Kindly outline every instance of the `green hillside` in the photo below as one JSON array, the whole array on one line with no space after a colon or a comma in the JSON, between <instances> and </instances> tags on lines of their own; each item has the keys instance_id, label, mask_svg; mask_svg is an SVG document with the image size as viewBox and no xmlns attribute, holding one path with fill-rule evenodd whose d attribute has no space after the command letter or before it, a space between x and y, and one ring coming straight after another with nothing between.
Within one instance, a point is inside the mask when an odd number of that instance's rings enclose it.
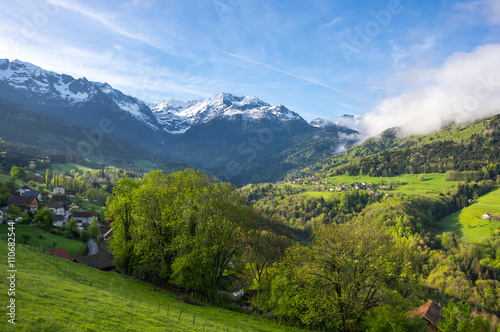
<instances>
[{"instance_id":1,"label":"green hillside","mask_svg":"<svg viewBox=\"0 0 500 332\"><path fill-rule=\"evenodd\" d=\"M489 167L497 163L500 159L500 114L468 125L459 125L447 127L430 135L406 137L396 128L387 130L378 137L371 138L346 152L324 160L299 171L289 173L289 178L318 174L324 178L328 173L355 175L359 174L377 176L391 176L403 174L436 173L443 173L448 170L463 171L481 171L483 167Z\"/></svg>"},{"instance_id":2,"label":"green hillside","mask_svg":"<svg viewBox=\"0 0 500 332\"><path fill-rule=\"evenodd\" d=\"M7 322L6 306L2 305L0 325L0 331L189 331L300 331L300 329L284 326L266 319L205 305L193 305L180 302L178 297L165 291L154 291L150 284L113 273L101 271L61 259L19 244L16 247L16 285L15 289L16 319L15 326ZM4 304L9 303L10 298L6 291L9 287L7 279L3 277L0 281L0 302ZM0 239L0 255L7 258L7 241ZM2 268L5 272L7 268L5 258Z\"/></svg>"},{"instance_id":3,"label":"green hillside","mask_svg":"<svg viewBox=\"0 0 500 332\"><path fill-rule=\"evenodd\" d=\"M39 167L45 169L47 163L67 163L72 162L96 168L108 165L128 166L138 161L143 164L145 160L152 160L161 168L171 170L179 170L189 166L185 163L168 161L160 161L161 159L153 154L122 143L100 132L98 134L94 131L92 136L87 128L57 120L49 116L7 100L0 98L0 155L0 165L8 169L14 164L18 166L26 167L31 161L35 161Z\"/></svg>"},{"instance_id":4,"label":"green hillside","mask_svg":"<svg viewBox=\"0 0 500 332\"><path fill-rule=\"evenodd\" d=\"M28 244L42 248L65 248L70 254L74 258L82 256L84 253L87 245L81 241L65 238L65 237L52 234L36 226L24 225L16 225L16 235L18 241L24 242L23 235L29 235L30 237L26 244ZM7 241L8 225L0 225L0 239ZM44 238L40 238L41 235Z\"/></svg>"},{"instance_id":5,"label":"green hillside","mask_svg":"<svg viewBox=\"0 0 500 332\"><path fill-rule=\"evenodd\" d=\"M488 238L491 234L495 232L496 228L500 227L500 221L483 219L481 218L484 213L489 213L493 216L500 217L500 188L499 188L479 198L477 202L450 215L441 220L440 223L443 231L448 232L452 232L458 235L463 241L479 242Z\"/></svg>"}]
</instances>

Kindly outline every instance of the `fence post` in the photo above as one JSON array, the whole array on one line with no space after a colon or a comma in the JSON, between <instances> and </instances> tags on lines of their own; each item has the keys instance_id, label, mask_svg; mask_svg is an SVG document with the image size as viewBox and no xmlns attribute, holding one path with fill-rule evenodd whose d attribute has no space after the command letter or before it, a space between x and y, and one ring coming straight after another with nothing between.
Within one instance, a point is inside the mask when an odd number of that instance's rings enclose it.
<instances>
[{"instance_id":1,"label":"fence post","mask_svg":"<svg viewBox=\"0 0 500 332\"><path fill-rule=\"evenodd\" d=\"M205 317L204 322L203 331L205 331L206 322L206 318Z\"/></svg>"},{"instance_id":2,"label":"fence post","mask_svg":"<svg viewBox=\"0 0 500 332\"><path fill-rule=\"evenodd\" d=\"M180 321L182 313L182 309L183 311L182 307L179 315L179 321Z\"/></svg>"},{"instance_id":3,"label":"fence post","mask_svg":"<svg viewBox=\"0 0 500 332\"><path fill-rule=\"evenodd\" d=\"M193 328L195 325L195 315L193 315Z\"/></svg>"},{"instance_id":4,"label":"fence post","mask_svg":"<svg viewBox=\"0 0 500 332\"><path fill-rule=\"evenodd\" d=\"M160 303L158 303L158 313L160 308Z\"/></svg>"}]
</instances>

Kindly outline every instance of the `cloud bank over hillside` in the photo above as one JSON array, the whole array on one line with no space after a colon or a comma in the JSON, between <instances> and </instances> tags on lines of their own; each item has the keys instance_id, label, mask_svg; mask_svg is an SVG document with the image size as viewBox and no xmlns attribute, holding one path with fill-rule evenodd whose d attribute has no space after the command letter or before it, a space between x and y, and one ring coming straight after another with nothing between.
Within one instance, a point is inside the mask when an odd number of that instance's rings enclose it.
<instances>
[{"instance_id":1,"label":"cloud bank over hillside","mask_svg":"<svg viewBox=\"0 0 500 332\"><path fill-rule=\"evenodd\" d=\"M500 113L500 44L489 44L478 48L470 53L458 52L449 57L440 68L415 68L402 73L399 80L405 87L406 92L394 97L385 100L374 108L366 112L363 116L361 125L365 132L372 136L376 135L388 128L400 126L404 135L411 135L428 134L452 123L467 123L480 118Z\"/></svg>"}]
</instances>

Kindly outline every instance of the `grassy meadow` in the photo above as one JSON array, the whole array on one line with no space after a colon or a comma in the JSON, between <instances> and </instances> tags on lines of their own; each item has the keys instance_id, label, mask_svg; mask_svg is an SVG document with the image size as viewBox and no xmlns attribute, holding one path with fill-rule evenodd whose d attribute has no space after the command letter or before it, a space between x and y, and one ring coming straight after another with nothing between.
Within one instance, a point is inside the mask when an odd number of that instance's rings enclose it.
<instances>
[{"instance_id":1,"label":"grassy meadow","mask_svg":"<svg viewBox=\"0 0 500 332\"><path fill-rule=\"evenodd\" d=\"M24 225L16 225L16 237L18 242L24 242L22 235L27 233L31 237L26 244L44 248L65 248L70 254L74 258L82 256L84 253L87 245L81 241L66 238L62 236L52 234L36 226ZM0 225L0 240L6 241L8 230L8 225ZM40 235L44 237L44 239L40 239Z\"/></svg>"},{"instance_id":2,"label":"grassy meadow","mask_svg":"<svg viewBox=\"0 0 500 332\"><path fill-rule=\"evenodd\" d=\"M462 240L467 241L476 242L481 241L489 237L492 230L500 226L500 221L480 219L484 213L489 213L493 216L500 216L500 187L487 194L480 197L476 203L444 218L439 222L444 232L455 232Z\"/></svg>"},{"instance_id":3,"label":"grassy meadow","mask_svg":"<svg viewBox=\"0 0 500 332\"><path fill-rule=\"evenodd\" d=\"M10 299L7 293L9 286L6 277L0 278L0 298L1 308L0 331L171 331L302 331L301 329L283 325L264 318L231 311L207 305L193 305L181 302L178 297L166 291L154 291L152 285L136 279L128 278L116 273L104 272L71 262L34 249L18 244L16 248L16 287L15 291L16 321L15 326L7 322L6 307ZM0 256L4 257L2 265L3 272L7 270L7 241L0 239Z\"/></svg>"},{"instance_id":4,"label":"grassy meadow","mask_svg":"<svg viewBox=\"0 0 500 332\"><path fill-rule=\"evenodd\" d=\"M355 182L362 183L362 182L371 183L376 186L393 184L395 190L381 190L382 193L395 193L412 194L430 196L436 196L449 190L456 185L460 181L446 181L443 173L430 173L424 175L424 180L420 182L419 178L420 174L407 174L391 177L373 177L365 175L353 176L343 175L325 178L318 180L321 184L325 186L325 190L318 191L319 184L311 184L311 181L304 185L298 184L293 184L294 187L304 189L302 193L316 197L322 196L326 198L332 196L341 194L338 192L330 192L329 188L338 186L351 184Z\"/></svg>"}]
</instances>

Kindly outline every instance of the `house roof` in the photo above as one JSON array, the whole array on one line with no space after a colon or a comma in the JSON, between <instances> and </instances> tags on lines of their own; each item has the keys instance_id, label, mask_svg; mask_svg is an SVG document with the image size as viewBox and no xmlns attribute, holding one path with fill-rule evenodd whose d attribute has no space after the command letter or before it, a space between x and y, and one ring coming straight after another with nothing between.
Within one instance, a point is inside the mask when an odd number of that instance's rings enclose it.
<instances>
[{"instance_id":1,"label":"house roof","mask_svg":"<svg viewBox=\"0 0 500 332\"><path fill-rule=\"evenodd\" d=\"M23 195L24 196L34 197L38 197L40 194L40 192L36 191L25 191Z\"/></svg>"},{"instance_id":2,"label":"house roof","mask_svg":"<svg viewBox=\"0 0 500 332\"><path fill-rule=\"evenodd\" d=\"M102 270L114 268L113 259L114 261L114 256L110 253L109 253L105 247L101 246L99 249L99 253L91 255L79 257L75 259L79 264L83 264L92 267L97 268Z\"/></svg>"},{"instance_id":3,"label":"house roof","mask_svg":"<svg viewBox=\"0 0 500 332\"><path fill-rule=\"evenodd\" d=\"M111 226L107 225L99 224L101 234L104 236L111 228Z\"/></svg>"},{"instance_id":4,"label":"house roof","mask_svg":"<svg viewBox=\"0 0 500 332\"><path fill-rule=\"evenodd\" d=\"M70 254L69 254L65 248L59 248L57 249L47 249L46 251L51 253L56 256L72 261L73 261L73 259Z\"/></svg>"},{"instance_id":5,"label":"house roof","mask_svg":"<svg viewBox=\"0 0 500 332\"><path fill-rule=\"evenodd\" d=\"M85 218L98 217L98 213L96 212L92 212L83 211L79 212L73 212L73 214L72 214L74 218Z\"/></svg>"},{"instance_id":6,"label":"house roof","mask_svg":"<svg viewBox=\"0 0 500 332\"><path fill-rule=\"evenodd\" d=\"M49 203L51 202L47 203L46 204L49 209L52 208L56 209L59 208L64 208L64 203L62 202Z\"/></svg>"},{"instance_id":7,"label":"house roof","mask_svg":"<svg viewBox=\"0 0 500 332\"><path fill-rule=\"evenodd\" d=\"M30 204L34 204L38 205L38 200L36 197L26 196L11 196L8 200L7 205L26 206L24 205ZM33 201L37 200L36 201L36 202Z\"/></svg>"},{"instance_id":8,"label":"house roof","mask_svg":"<svg viewBox=\"0 0 500 332\"><path fill-rule=\"evenodd\" d=\"M72 196L76 195L76 191L74 190L67 190L65 191L66 195L70 195L68 196L74 195Z\"/></svg>"},{"instance_id":9,"label":"house roof","mask_svg":"<svg viewBox=\"0 0 500 332\"><path fill-rule=\"evenodd\" d=\"M422 317L426 319L432 324L437 326L437 322L443 319L441 315L440 314L442 310L442 309L438 304L431 300L425 304L412 311L411 313L418 316Z\"/></svg>"},{"instance_id":10,"label":"house roof","mask_svg":"<svg viewBox=\"0 0 500 332\"><path fill-rule=\"evenodd\" d=\"M65 219L63 215L55 215L53 217L55 222L56 221L64 221L64 219Z\"/></svg>"}]
</instances>

